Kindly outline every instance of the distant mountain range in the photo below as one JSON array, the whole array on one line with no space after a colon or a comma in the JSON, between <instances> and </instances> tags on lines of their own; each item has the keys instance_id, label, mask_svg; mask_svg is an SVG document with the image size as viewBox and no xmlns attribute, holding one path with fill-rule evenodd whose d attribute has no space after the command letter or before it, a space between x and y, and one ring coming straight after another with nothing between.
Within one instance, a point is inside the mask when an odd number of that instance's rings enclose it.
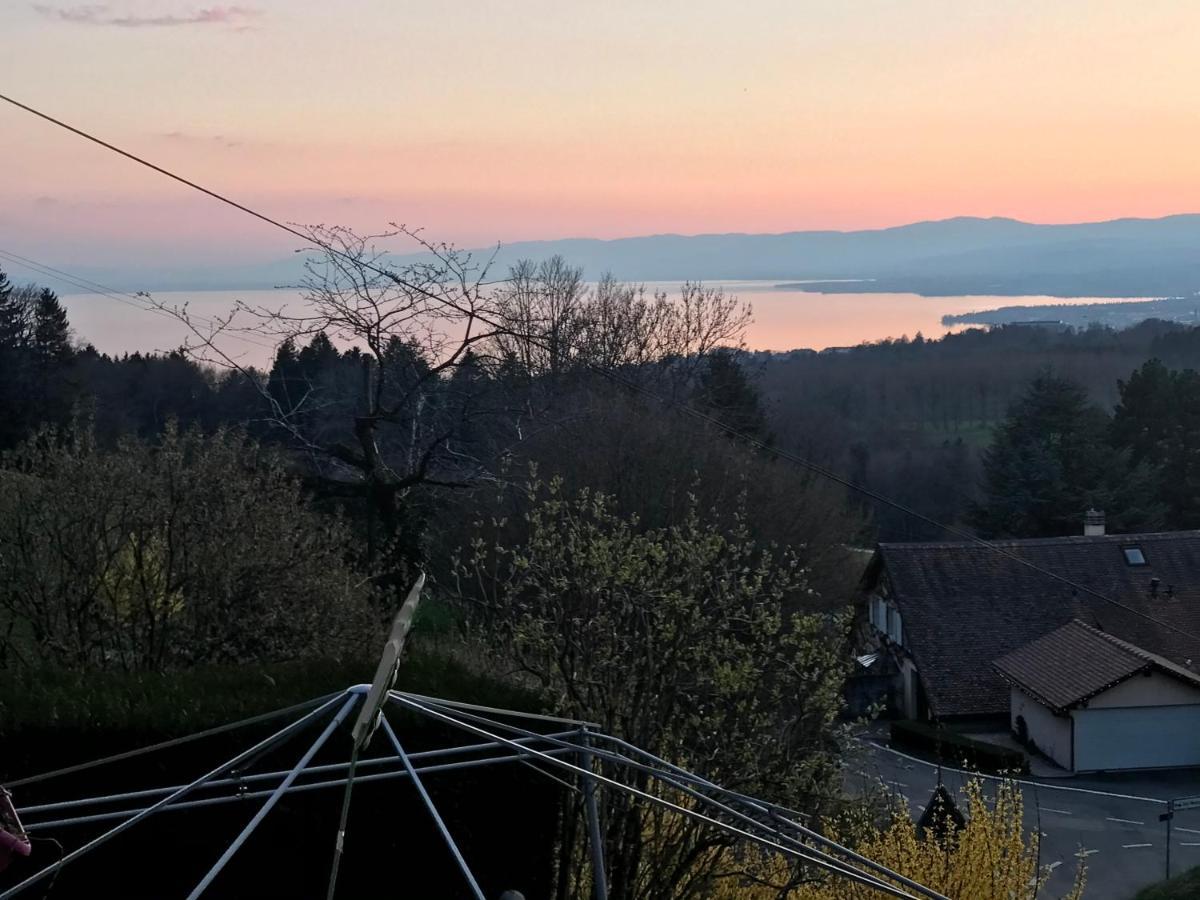
<instances>
[{"instance_id":1,"label":"distant mountain range","mask_svg":"<svg viewBox=\"0 0 1200 900\"><path fill-rule=\"evenodd\" d=\"M749 280L804 281L803 289L831 292L912 292L929 295L985 294L1117 297L1182 295L1200 290L1200 214L1150 219L1123 219L1094 223L1042 225L1003 218L958 218L864 231L808 231L774 234L658 235L607 240L583 238L512 243L499 248L492 273L503 273L516 260L561 256L584 269L589 280L607 272L625 280ZM253 289L294 282L300 274L296 257L260 265L204 270L78 271L104 282L106 277L126 288L173 289ZM479 259L489 258L492 249L474 251ZM399 264L420 257L394 257Z\"/></svg>"}]
</instances>

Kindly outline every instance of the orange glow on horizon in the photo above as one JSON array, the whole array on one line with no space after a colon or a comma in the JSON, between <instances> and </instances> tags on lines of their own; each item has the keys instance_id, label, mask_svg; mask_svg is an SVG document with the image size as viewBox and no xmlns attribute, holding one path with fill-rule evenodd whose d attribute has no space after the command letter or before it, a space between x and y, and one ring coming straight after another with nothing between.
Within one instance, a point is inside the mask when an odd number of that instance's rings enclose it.
<instances>
[{"instance_id":1,"label":"orange glow on horizon","mask_svg":"<svg viewBox=\"0 0 1200 900\"><path fill-rule=\"evenodd\" d=\"M461 244L572 236L874 228L959 215L1006 216L1041 223L1200 212L1200 171L1192 161L1200 133L1200 58L1193 52L1200 7L1151 0L1137 8L1106 0L997 4L990 1L815 4L663 0L653 5L617 0L600 8L527 0L519 15L506 7L400 10L385 0L355 0L353 16L314 0L261 0L249 31L218 26L115 27L94 11L83 25L28 8L11 13L13 94L283 219L379 229L395 219ZM177 243L242 254L275 252L288 243L206 199L7 107L0 111L6 179L0 186L0 227L30 251L57 245L92 257ZM175 1L113 0L127 20Z\"/></svg>"}]
</instances>

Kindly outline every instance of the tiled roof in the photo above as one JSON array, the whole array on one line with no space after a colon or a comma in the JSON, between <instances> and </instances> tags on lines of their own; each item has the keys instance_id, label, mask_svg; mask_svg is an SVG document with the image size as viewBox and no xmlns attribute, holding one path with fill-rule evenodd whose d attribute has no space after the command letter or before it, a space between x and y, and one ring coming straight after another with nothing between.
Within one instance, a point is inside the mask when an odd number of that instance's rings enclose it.
<instances>
[{"instance_id":1,"label":"tiled roof","mask_svg":"<svg viewBox=\"0 0 1200 900\"><path fill-rule=\"evenodd\" d=\"M1008 686L991 665L997 659L1076 619L1183 666L1200 659L1200 642L1072 588L978 543L881 544L867 578L885 573L892 595L901 610L905 646L913 655L924 682L931 709L938 716L1002 714L1008 710ZM1113 535L995 542L998 546L1039 567L1192 634L1200 634L1200 531L1136 535ZM1129 566L1122 551L1127 545L1141 548L1147 565ZM1151 579L1158 578L1157 594L1152 593Z\"/></svg>"},{"instance_id":2,"label":"tiled roof","mask_svg":"<svg viewBox=\"0 0 1200 900\"><path fill-rule=\"evenodd\" d=\"M1157 655L1143 650L1076 619L997 660L993 665L1002 676L1047 706L1062 711L1089 699L1139 672L1157 669L1200 688L1200 676Z\"/></svg>"}]
</instances>

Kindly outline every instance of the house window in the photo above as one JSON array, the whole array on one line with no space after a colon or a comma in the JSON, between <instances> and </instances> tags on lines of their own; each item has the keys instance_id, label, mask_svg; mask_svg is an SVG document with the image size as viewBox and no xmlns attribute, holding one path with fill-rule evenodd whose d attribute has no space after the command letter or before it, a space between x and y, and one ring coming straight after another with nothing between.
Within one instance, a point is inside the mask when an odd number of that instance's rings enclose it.
<instances>
[{"instance_id":1,"label":"house window","mask_svg":"<svg viewBox=\"0 0 1200 900\"><path fill-rule=\"evenodd\" d=\"M887 610L887 634L890 639L898 645L902 643L902 627L899 612L895 607L889 606Z\"/></svg>"},{"instance_id":2,"label":"house window","mask_svg":"<svg viewBox=\"0 0 1200 900\"><path fill-rule=\"evenodd\" d=\"M1147 561L1141 548L1136 546L1128 546L1121 548L1126 562L1129 566L1143 566L1147 565Z\"/></svg>"},{"instance_id":3,"label":"house window","mask_svg":"<svg viewBox=\"0 0 1200 900\"><path fill-rule=\"evenodd\" d=\"M887 627L886 606L885 602L878 596L873 596L871 604L871 623L879 632L886 632Z\"/></svg>"}]
</instances>

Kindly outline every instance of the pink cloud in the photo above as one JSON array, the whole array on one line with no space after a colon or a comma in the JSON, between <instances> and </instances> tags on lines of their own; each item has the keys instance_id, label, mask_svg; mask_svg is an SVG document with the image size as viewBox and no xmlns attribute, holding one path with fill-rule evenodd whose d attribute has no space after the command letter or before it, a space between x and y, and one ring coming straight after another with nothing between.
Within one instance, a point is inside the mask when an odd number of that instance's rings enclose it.
<instances>
[{"instance_id":1,"label":"pink cloud","mask_svg":"<svg viewBox=\"0 0 1200 900\"><path fill-rule=\"evenodd\" d=\"M55 20L77 24L110 26L131 28L144 27L165 27L195 25L228 25L239 29L247 27L250 21L261 15L261 11L250 7L216 5L173 14L151 15L140 15L116 12L107 4L88 4L65 7L34 3L33 8L41 14Z\"/></svg>"},{"instance_id":2,"label":"pink cloud","mask_svg":"<svg viewBox=\"0 0 1200 900\"><path fill-rule=\"evenodd\" d=\"M242 140L221 134L206 135L179 131L164 132L157 136L167 140L183 144L189 144L205 146L218 146L228 149L233 149L241 147L246 143Z\"/></svg>"}]
</instances>

